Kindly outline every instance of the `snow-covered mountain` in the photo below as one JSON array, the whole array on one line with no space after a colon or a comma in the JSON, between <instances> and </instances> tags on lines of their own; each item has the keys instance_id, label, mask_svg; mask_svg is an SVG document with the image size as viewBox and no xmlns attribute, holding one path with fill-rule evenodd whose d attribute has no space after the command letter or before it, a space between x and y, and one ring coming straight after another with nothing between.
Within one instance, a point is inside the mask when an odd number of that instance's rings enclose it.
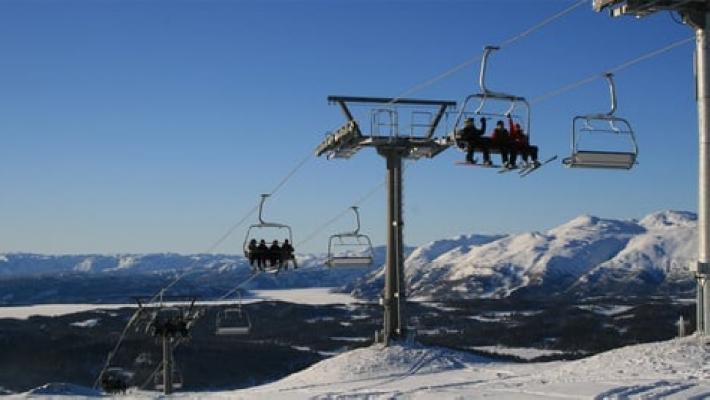
<instances>
[{"instance_id":1,"label":"snow-covered mountain","mask_svg":"<svg viewBox=\"0 0 710 400\"><path fill-rule=\"evenodd\" d=\"M465 235L432 242L416 248L408 248L405 267L408 296L441 299L568 295L581 296L657 294L689 292L695 285L688 268L696 253L697 217L691 212L663 211L651 214L640 220L617 220L583 215L546 232L533 232L510 235ZM218 296L221 290L249 277L251 268L242 256L209 254L191 255L165 254L130 255L78 255L50 256L30 254L0 254L0 288L4 294L0 303L27 302L76 301L83 297L76 291L85 290L88 284L76 285L77 280L96 279L108 287L114 284L135 289L134 295L159 289L163 283L189 267L193 272L185 279L184 286L203 297ZM325 254L303 254L298 256L300 270L277 275L263 274L250 281L248 288L338 287L359 297L374 298L380 295L383 285L384 246L375 247L374 267L363 269L330 269L324 266ZM18 279L25 289L16 289ZM110 295L105 295L102 301L109 301Z\"/></svg>"},{"instance_id":2,"label":"snow-covered mountain","mask_svg":"<svg viewBox=\"0 0 710 400\"><path fill-rule=\"evenodd\" d=\"M639 221L605 219L592 216L581 216L543 233L534 232L511 235L488 236L472 235L432 242L414 250L405 263L405 278L409 295L414 297L459 298L499 298L514 295L626 295L684 291L693 287L692 274L687 270L697 248L696 233L697 217L689 212L665 211L651 214ZM363 297L377 296L382 288L383 271L376 271L348 286L354 294Z\"/></svg>"}]
</instances>

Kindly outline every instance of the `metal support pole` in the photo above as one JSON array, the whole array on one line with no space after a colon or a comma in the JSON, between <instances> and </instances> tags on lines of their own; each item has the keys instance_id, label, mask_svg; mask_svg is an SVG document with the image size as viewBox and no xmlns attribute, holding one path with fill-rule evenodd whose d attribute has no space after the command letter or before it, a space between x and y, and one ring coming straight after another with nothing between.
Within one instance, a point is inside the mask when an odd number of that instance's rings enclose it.
<instances>
[{"instance_id":1,"label":"metal support pole","mask_svg":"<svg viewBox=\"0 0 710 400\"><path fill-rule=\"evenodd\" d=\"M381 154L386 158L387 167L387 260L385 274L385 284L383 300L384 312L384 326L382 339L386 347L394 340L400 337L402 330L402 305L404 301L403 283L402 226L401 213L402 177L402 153L395 149L382 150Z\"/></svg>"},{"instance_id":2,"label":"metal support pole","mask_svg":"<svg viewBox=\"0 0 710 400\"><path fill-rule=\"evenodd\" d=\"M173 384L172 380L173 376L172 372L173 368L172 352L170 340L167 335L163 335L162 340L163 362L163 393L166 395L170 395L173 391Z\"/></svg>"},{"instance_id":3,"label":"metal support pole","mask_svg":"<svg viewBox=\"0 0 710 400\"><path fill-rule=\"evenodd\" d=\"M696 311L696 332L700 333L704 332L704 281L701 277L696 277L697 283Z\"/></svg>"},{"instance_id":4,"label":"metal support pole","mask_svg":"<svg viewBox=\"0 0 710 400\"><path fill-rule=\"evenodd\" d=\"M695 24L696 32L696 74L699 135L699 175L698 252L698 271L696 275L698 282L698 305L697 322L698 332L710 336L710 308L708 308L708 297L710 293L706 282L703 289L703 277L707 274L706 267L710 261L710 112L710 64L708 48L710 42L706 28L708 24L708 13L704 13Z\"/></svg>"}]
</instances>

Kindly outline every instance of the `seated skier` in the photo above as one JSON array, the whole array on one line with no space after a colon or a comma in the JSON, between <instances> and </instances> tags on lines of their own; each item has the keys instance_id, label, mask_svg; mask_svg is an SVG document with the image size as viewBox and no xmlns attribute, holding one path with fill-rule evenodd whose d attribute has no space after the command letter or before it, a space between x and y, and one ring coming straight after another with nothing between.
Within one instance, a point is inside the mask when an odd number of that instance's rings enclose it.
<instances>
[{"instance_id":1,"label":"seated skier","mask_svg":"<svg viewBox=\"0 0 710 400\"><path fill-rule=\"evenodd\" d=\"M510 135L515 153L513 153L512 163L515 164L516 153L520 153L522 159L526 167L536 168L540 166L538 159L538 147L529 144L529 138L522 129L519 123L514 123L511 117L508 115L508 119L510 131Z\"/></svg>"},{"instance_id":2,"label":"seated skier","mask_svg":"<svg viewBox=\"0 0 710 400\"><path fill-rule=\"evenodd\" d=\"M474 151L477 149L481 151L483 155L483 165L491 165L489 148L490 144L489 138L483 137L486 127L486 121L483 117L480 119L481 127L480 129L476 127L473 119L469 117L464 120L464 127L456 132L457 145L461 148L466 148L466 162L474 164L475 162L473 155Z\"/></svg>"}]
</instances>

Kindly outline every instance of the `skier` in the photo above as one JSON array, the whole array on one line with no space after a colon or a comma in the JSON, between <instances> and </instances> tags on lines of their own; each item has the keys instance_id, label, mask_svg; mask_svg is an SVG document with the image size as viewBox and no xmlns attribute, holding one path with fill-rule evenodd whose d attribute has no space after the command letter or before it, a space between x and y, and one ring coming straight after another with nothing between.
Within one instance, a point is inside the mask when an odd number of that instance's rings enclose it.
<instances>
[{"instance_id":1,"label":"skier","mask_svg":"<svg viewBox=\"0 0 710 400\"><path fill-rule=\"evenodd\" d=\"M526 167L536 168L540 166L538 159L538 147L529 144L529 138L522 129L519 123L514 123L511 117L509 115L508 119L510 130L510 137L512 141L514 152L512 156L512 164L515 165L515 161L518 151L520 154Z\"/></svg>"},{"instance_id":2,"label":"skier","mask_svg":"<svg viewBox=\"0 0 710 400\"><path fill-rule=\"evenodd\" d=\"M258 247L257 248L257 261L258 269L263 272L265 268L268 255L268 248L264 239L261 239L261 240Z\"/></svg>"},{"instance_id":3,"label":"skier","mask_svg":"<svg viewBox=\"0 0 710 400\"><path fill-rule=\"evenodd\" d=\"M294 254L294 247L290 244L288 239L285 239L283 244L281 248L282 252L282 262L286 269L288 269L288 263L290 259L293 263L294 269L298 268L296 260Z\"/></svg>"},{"instance_id":4,"label":"skier","mask_svg":"<svg viewBox=\"0 0 710 400\"><path fill-rule=\"evenodd\" d=\"M279 270L282 266L281 248L279 245L277 240L274 240L268 250L268 254L270 259L270 264L272 268L278 264Z\"/></svg>"},{"instance_id":5,"label":"skier","mask_svg":"<svg viewBox=\"0 0 710 400\"><path fill-rule=\"evenodd\" d=\"M512 151L511 141L509 132L505 129L503 121L499 120L496 124L496 127L492 133L491 139L493 146L497 147L500 151L502 163L504 168L512 169L515 166L509 162L509 155Z\"/></svg>"},{"instance_id":6,"label":"skier","mask_svg":"<svg viewBox=\"0 0 710 400\"><path fill-rule=\"evenodd\" d=\"M466 149L466 162L469 163L474 164L473 153L478 148L482 152L484 161L483 162L484 165L491 165L488 138L482 137L486 129L486 121L484 117L480 118L481 127L480 129L476 128L473 118L468 117L464 121L464 128L456 132L456 137L458 146Z\"/></svg>"},{"instance_id":7,"label":"skier","mask_svg":"<svg viewBox=\"0 0 710 400\"><path fill-rule=\"evenodd\" d=\"M254 262L257 261L259 257L258 256L259 251L258 248L257 241L256 239L252 239L249 243L247 252L250 265L252 266L252 270L255 270Z\"/></svg>"}]
</instances>

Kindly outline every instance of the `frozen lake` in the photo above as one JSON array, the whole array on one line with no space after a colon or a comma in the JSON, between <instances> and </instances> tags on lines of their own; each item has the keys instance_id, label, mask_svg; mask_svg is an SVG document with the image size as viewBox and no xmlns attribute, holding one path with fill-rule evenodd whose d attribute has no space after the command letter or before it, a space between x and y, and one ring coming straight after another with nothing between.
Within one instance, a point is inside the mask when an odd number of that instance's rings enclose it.
<instances>
[{"instance_id":1,"label":"frozen lake","mask_svg":"<svg viewBox=\"0 0 710 400\"><path fill-rule=\"evenodd\" d=\"M265 301L282 301L310 305L321 305L350 304L359 301L348 294L330 292L333 288L308 288L306 289L271 290L259 290L251 291L252 296L243 298L243 303L251 303ZM100 309L105 310L112 310L129 307L137 307L137 304L43 304L39 305L19 306L8 306L0 307L0 318L26 319L32 316L58 316ZM213 305L234 303L231 301L203 301L196 304L208 304Z\"/></svg>"}]
</instances>

